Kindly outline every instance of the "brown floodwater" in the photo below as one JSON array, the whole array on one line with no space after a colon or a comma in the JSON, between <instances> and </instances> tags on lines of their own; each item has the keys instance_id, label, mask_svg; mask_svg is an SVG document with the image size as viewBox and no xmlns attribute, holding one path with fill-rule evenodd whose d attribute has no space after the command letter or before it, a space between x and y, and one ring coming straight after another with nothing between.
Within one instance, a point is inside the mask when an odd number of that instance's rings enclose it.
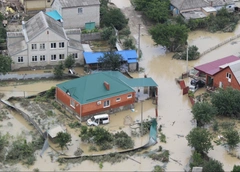
<instances>
[{"instance_id":1,"label":"brown floodwater","mask_svg":"<svg viewBox=\"0 0 240 172\"><path fill-rule=\"evenodd\" d=\"M182 171L187 168L190 157L192 153L192 149L187 144L185 137L196 124L192 119L191 108L191 104L187 96L182 96L182 91L179 86L174 80L187 70L187 63L184 61L172 59L172 53L166 53L164 49L160 46L156 46L151 38L146 31L144 26L142 26L140 41L140 45L143 55L140 61L140 66L146 70L141 73L131 73L135 77L142 77L146 74L154 79L158 86L159 93L158 114L158 125L162 125L162 131L166 136L166 143L159 142L147 150L156 150L160 145L165 149L170 150L170 161L165 166L166 171ZM163 165L161 162L154 161L147 157L134 155L132 158L139 162L129 159L119 163L113 164L107 163L103 163L103 168L100 169L99 164L89 161L85 161L80 164L65 164L60 166L57 162L51 160L49 154L54 153L53 149L48 148L41 159L39 155L35 164L28 168L19 164L16 166L22 170L30 170L37 168L47 171L59 170L72 171L151 171L155 165ZM196 31L189 33L189 44L198 46L201 53L202 52L223 41L231 37L240 33L240 26L232 33L211 33L204 31ZM195 61L189 61L188 65L188 69L198 65L231 55L240 56L239 44L240 39L237 39L203 56L199 59ZM111 123L103 127L105 127L112 132L116 132L122 129L130 134L130 127L125 123L125 119L136 121L141 119L141 103L136 103L134 112L130 110L111 115ZM61 82L51 81L45 81L27 85L18 85L5 87L1 87L0 90L8 96L19 95L30 95L47 89ZM209 156L222 162L225 171L231 171L235 163L239 165L239 160L229 154L224 146L220 146L214 145L214 150L209 151ZM129 18L130 28L135 39L138 39L138 23L141 22L139 16L134 16L132 12L132 8L129 0L112 0L110 1L127 13L132 15ZM143 120L151 117L155 117L155 107L150 100L143 102ZM148 138L146 135L143 139L136 140L136 147L145 144ZM89 152L86 144L82 148L85 152ZM74 136L74 142L79 142L79 138ZM75 151L77 147L70 147L71 151ZM82 69L75 68L78 72L82 73ZM190 83L190 79L185 79L186 83ZM77 135L78 131L74 131L70 130ZM204 92L203 88L197 92ZM21 120L16 119L21 123ZM41 152L37 151L38 154Z\"/></svg>"}]
</instances>

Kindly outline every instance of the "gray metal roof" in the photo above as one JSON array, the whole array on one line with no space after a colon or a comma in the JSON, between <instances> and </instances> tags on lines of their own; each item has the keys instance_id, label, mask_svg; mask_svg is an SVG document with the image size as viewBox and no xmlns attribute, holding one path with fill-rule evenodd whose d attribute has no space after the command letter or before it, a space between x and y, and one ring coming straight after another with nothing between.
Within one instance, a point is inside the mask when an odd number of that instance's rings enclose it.
<instances>
[{"instance_id":1,"label":"gray metal roof","mask_svg":"<svg viewBox=\"0 0 240 172\"><path fill-rule=\"evenodd\" d=\"M191 9L204 7L211 6L211 1L209 0L170 0L171 4L180 10L186 10ZM212 6L216 7L217 6L224 6L225 4L230 5L230 4L234 4L234 1L232 0L212 0Z\"/></svg>"},{"instance_id":2,"label":"gray metal roof","mask_svg":"<svg viewBox=\"0 0 240 172\"><path fill-rule=\"evenodd\" d=\"M60 3L63 8L74 7L90 6L93 5L100 5L100 1L98 0L59 0Z\"/></svg>"},{"instance_id":3,"label":"gray metal roof","mask_svg":"<svg viewBox=\"0 0 240 172\"><path fill-rule=\"evenodd\" d=\"M59 21L57 21L40 11L39 13L38 13L26 22L24 23L23 21L23 31L25 38L25 39L27 42L33 39L41 33L48 28L54 31L55 32L60 36L67 39L64 29Z\"/></svg>"},{"instance_id":4,"label":"gray metal roof","mask_svg":"<svg viewBox=\"0 0 240 172\"><path fill-rule=\"evenodd\" d=\"M25 50L27 50L27 45L24 39L20 40L22 41L16 42L14 44L8 45L8 53L11 57L12 56Z\"/></svg>"},{"instance_id":5,"label":"gray metal roof","mask_svg":"<svg viewBox=\"0 0 240 172\"><path fill-rule=\"evenodd\" d=\"M229 66L233 73L239 84L240 84L240 60L233 62L229 64Z\"/></svg>"},{"instance_id":6,"label":"gray metal roof","mask_svg":"<svg viewBox=\"0 0 240 172\"><path fill-rule=\"evenodd\" d=\"M83 51L83 47L81 43L81 42L71 39L69 39L69 47L76 49L81 50Z\"/></svg>"}]
</instances>

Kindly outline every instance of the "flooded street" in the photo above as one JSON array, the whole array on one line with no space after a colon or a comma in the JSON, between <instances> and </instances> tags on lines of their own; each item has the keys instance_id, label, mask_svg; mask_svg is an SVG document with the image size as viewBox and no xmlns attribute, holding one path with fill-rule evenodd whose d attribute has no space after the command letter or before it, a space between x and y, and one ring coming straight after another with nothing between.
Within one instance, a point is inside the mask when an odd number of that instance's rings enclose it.
<instances>
[{"instance_id":1,"label":"flooded street","mask_svg":"<svg viewBox=\"0 0 240 172\"><path fill-rule=\"evenodd\" d=\"M162 46L156 46L147 31L139 15L135 14L129 0L111 0L116 6L122 9L129 19L129 25L133 36L136 40L138 36L138 24L141 24L141 30L140 45L143 55L140 61L140 66L146 70L142 73L132 73L132 77L143 77L145 73L149 77L153 78L158 85L158 125L162 125L162 131L166 136L166 143L159 142L147 150L156 150L160 145L165 149L170 150L170 161L164 166L166 171L181 171L188 170L187 166L192 152L191 148L187 146L187 141L185 137L196 124L192 119L191 108L191 104L187 96L182 96L182 91L179 86L174 80L187 70L186 61L172 59L172 53L166 53ZM101 170L99 164L89 161L85 161L80 164L68 164L60 165L55 160L51 162L50 154L54 153L53 149L48 148L41 159L39 155L41 151L37 151L37 160L34 165L29 168L20 164L16 165L19 170L24 171L28 170L31 171L36 167L41 171L128 171L152 171L155 165L164 165L160 162L151 160L149 157L135 155L130 157L137 161L128 159L116 164L112 164L104 162ZM203 31L196 31L189 33L188 41L190 45L196 45L201 53L223 41L240 33L239 25L233 33L211 33ZM29 96L48 89L63 81L40 81L32 84L22 85L13 84L10 86L0 87L0 92L6 94L5 98L13 96ZM240 56L240 38L233 41L203 56L199 60L188 62L188 69L198 65L231 55ZM120 128L125 128L124 118L130 116L133 121L140 120L141 110L141 105L139 103L135 105L135 111L124 111L111 116L111 123L105 127L112 132L116 132ZM211 150L208 155L213 158L218 160L224 164L223 169L230 172L235 164L239 164L239 159L230 156L224 147L214 145L214 150ZM1 124L5 132L12 132L11 135L17 135L20 131L32 130L31 126L21 121L22 119L14 115L10 120L15 127L19 121L20 125L15 130L11 131L7 125L8 120ZM155 117L155 110L151 100L143 102L144 119L151 117ZM136 142L136 147L141 145L147 141L146 136L141 140ZM77 73L82 74L82 69L76 69ZM13 117L18 121L11 121ZM126 132L130 132L127 127ZM87 150L87 145L83 149Z\"/></svg>"}]
</instances>

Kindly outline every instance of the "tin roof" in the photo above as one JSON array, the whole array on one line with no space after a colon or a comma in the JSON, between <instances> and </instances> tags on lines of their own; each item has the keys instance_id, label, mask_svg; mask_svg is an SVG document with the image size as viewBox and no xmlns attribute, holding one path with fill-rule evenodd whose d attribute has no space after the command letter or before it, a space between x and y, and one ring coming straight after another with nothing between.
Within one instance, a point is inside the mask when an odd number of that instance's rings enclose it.
<instances>
[{"instance_id":1,"label":"tin roof","mask_svg":"<svg viewBox=\"0 0 240 172\"><path fill-rule=\"evenodd\" d=\"M116 51L116 53L121 55L125 61L128 61L128 63L132 63L137 62L138 54L137 56L136 50L124 50L120 51ZM98 58L104 56L104 52L84 52L84 58L86 62L86 64L91 64L98 63Z\"/></svg>"},{"instance_id":2,"label":"tin roof","mask_svg":"<svg viewBox=\"0 0 240 172\"><path fill-rule=\"evenodd\" d=\"M78 7L85 6L96 5L100 5L100 1L98 0L59 0L60 3L63 8L72 7Z\"/></svg>"},{"instance_id":3,"label":"tin roof","mask_svg":"<svg viewBox=\"0 0 240 172\"><path fill-rule=\"evenodd\" d=\"M65 92L69 92L71 97L72 97L77 101L82 104L85 104L116 96L121 96L119 95L130 93L135 91L132 87L154 86L158 86L157 85L151 78L140 78L132 79L128 78L124 75L121 73L117 71L107 71L103 72L99 72L84 76L80 78L75 79L68 81L62 83L57 85L58 88ZM109 90L105 89L104 84L104 82L106 82L110 85L110 89Z\"/></svg>"},{"instance_id":4,"label":"tin roof","mask_svg":"<svg viewBox=\"0 0 240 172\"><path fill-rule=\"evenodd\" d=\"M228 63L234 62L235 61L240 60L240 58L236 56L232 55L230 56L228 56L224 58L220 59L204 64L194 67L194 69L195 69L199 71L203 72L209 75L213 75L212 76L219 72L221 69L221 67L219 67Z\"/></svg>"}]
</instances>

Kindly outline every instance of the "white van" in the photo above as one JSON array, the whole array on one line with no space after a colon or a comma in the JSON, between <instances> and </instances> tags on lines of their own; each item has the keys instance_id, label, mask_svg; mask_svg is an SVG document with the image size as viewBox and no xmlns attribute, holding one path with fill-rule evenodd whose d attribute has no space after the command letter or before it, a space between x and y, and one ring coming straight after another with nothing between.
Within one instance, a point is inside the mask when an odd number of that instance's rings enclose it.
<instances>
[{"instance_id":1,"label":"white van","mask_svg":"<svg viewBox=\"0 0 240 172\"><path fill-rule=\"evenodd\" d=\"M97 126L101 124L108 124L110 121L109 115L107 114L102 114L100 115L96 115L87 120L87 125L92 126Z\"/></svg>"}]
</instances>

